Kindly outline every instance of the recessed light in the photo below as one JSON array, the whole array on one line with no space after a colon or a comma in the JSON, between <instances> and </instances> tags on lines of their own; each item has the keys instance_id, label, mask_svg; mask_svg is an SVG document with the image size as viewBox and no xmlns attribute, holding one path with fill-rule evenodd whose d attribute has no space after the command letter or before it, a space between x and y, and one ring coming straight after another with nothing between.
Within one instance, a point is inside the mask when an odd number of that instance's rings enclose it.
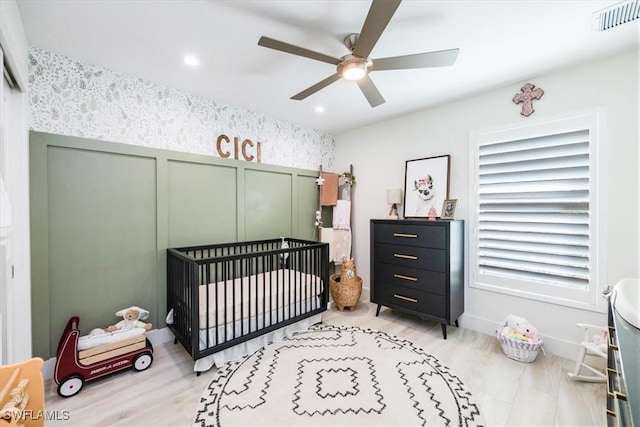
<instances>
[{"instance_id":1,"label":"recessed light","mask_svg":"<svg viewBox=\"0 0 640 427\"><path fill-rule=\"evenodd\" d=\"M315 111L316 113L320 113L324 112L324 107L320 105L319 105L315 107Z\"/></svg>"},{"instance_id":2,"label":"recessed light","mask_svg":"<svg viewBox=\"0 0 640 427\"><path fill-rule=\"evenodd\" d=\"M191 67L195 67L199 65L200 61L199 60L196 56L191 54L188 54L184 56L184 60L185 64Z\"/></svg>"}]
</instances>

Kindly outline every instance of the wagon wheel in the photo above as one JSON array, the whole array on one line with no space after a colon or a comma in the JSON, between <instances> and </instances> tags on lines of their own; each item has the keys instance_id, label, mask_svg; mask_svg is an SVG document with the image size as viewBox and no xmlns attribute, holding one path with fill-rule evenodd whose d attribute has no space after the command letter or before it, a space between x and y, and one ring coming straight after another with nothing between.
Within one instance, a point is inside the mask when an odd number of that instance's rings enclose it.
<instances>
[{"instance_id":1,"label":"wagon wheel","mask_svg":"<svg viewBox=\"0 0 640 427\"><path fill-rule=\"evenodd\" d=\"M141 371L145 370L152 364L153 358L151 354L149 353L145 353L138 355L135 359L133 364L133 368L137 371Z\"/></svg>"},{"instance_id":2,"label":"wagon wheel","mask_svg":"<svg viewBox=\"0 0 640 427\"><path fill-rule=\"evenodd\" d=\"M81 376L77 375L73 375L64 379L59 385L57 389L57 394L61 397L65 398L73 396L81 391L84 384L84 380Z\"/></svg>"}]
</instances>

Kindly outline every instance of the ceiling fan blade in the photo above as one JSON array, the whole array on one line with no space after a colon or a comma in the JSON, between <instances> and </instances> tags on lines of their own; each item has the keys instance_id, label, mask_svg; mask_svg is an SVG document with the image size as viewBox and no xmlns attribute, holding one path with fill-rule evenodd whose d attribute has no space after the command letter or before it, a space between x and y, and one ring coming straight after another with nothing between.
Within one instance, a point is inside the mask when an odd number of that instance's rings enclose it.
<instances>
[{"instance_id":1,"label":"ceiling fan blade","mask_svg":"<svg viewBox=\"0 0 640 427\"><path fill-rule=\"evenodd\" d=\"M386 102L369 76L365 76L365 77L357 81L359 87L371 106L371 107L375 107Z\"/></svg>"},{"instance_id":2,"label":"ceiling fan blade","mask_svg":"<svg viewBox=\"0 0 640 427\"><path fill-rule=\"evenodd\" d=\"M306 89L295 95L289 98L295 100L302 100L324 88L340 79L342 77L336 73Z\"/></svg>"},{"instance_id":3,"label":"ceiling fan blade","mask_svg":"<svg viewBox=\"0 0 640 427\"><path fill-rule=\"evenodd\" d=\"M364 58L368 57L402 0L373 0L373 1L360 33L359 37L353 52L354 55Z\"/></svg>"},{"instance_id":4,"label":"ceiling fan blade","mask_svg":"<svg viewBox=\"0 0 640 427\"><path fill-rule=\"evenodd\" d=\"M392 70L437 67L450 66L454 64L459 53L459 49L450 49L448 50L436 51L409 55L376 59L372 59L372 71L385 70Z\"/></svg>"},{"instance_id":5,"label":"ceiling fan blade","mask_svg":"<svg viewBox=\"0 0 640 427\"><path fill-rule=\"evenodd\" d=\"M340 62L340 59L297 46L270 38L263 36L258 40L258 45L265 47L300 56L336 65Z\"/></svg>"}]
</instances>

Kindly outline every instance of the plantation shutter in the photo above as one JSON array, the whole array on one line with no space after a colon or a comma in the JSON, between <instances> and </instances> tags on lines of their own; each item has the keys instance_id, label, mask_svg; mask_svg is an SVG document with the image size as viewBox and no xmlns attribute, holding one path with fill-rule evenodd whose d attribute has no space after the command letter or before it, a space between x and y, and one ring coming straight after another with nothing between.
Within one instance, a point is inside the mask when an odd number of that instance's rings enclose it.
<instances>
[{"instance_id":1,"label":"plantation shutter","mask_svg":"<svg viewBox=\"0 0 640 427\"><path fill-rule=\"evenodd\" d=\"M578 131L510 141L479 143L479 154L478 199L479 203L478 226L478 267L480 272L534 282L588 290L590 277L589 260L590 224L589 218L590 188L589 130Z\"/></svg>"}]
</instances>

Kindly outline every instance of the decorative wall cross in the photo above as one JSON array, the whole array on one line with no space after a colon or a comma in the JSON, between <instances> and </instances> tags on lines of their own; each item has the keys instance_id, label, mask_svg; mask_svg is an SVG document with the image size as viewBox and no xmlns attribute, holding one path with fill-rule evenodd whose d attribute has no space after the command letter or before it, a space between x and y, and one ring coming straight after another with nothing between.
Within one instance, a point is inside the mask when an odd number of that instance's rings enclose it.
<instances>
[{"instance_id":1,"label":"decorative wall cross","mask_svg":"<svg viewBox=\"0 0 640 427\"><path fill-rule=\"evenodd\" d=\"M513 99L513 102L516 104L523 103L521 113L521 115L528 117L530 115L535 111L533 108L533 101L534 99L538 100L543 96L544 92L541 88L535 88L535 85L528 83L521 88L522 93L516 94Z\"/></svg>"}]
</instances>

